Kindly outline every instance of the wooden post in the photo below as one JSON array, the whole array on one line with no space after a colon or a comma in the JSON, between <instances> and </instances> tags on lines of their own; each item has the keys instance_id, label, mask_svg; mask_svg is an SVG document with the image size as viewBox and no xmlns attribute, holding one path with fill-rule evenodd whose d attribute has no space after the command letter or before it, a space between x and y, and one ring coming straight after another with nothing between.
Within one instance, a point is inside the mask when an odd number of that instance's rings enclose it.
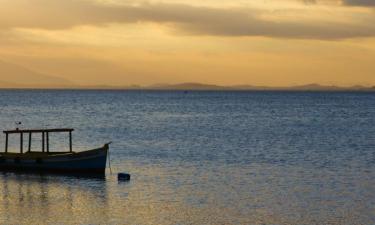
<instances>
[{"instance_id":1,"label":"wooden post","mask_svg":"<svg viewBox=\"0 0 375 225\"><path fill-rule=\"evenodd\" d=\"M6 137L5 146L5 153L9 152L8 151L8 133L6 133Z\"/></svg>"},{"instance_id":2,"label":"wooden post","mask_svg":"<svg viewBox=\"0 0 375 225\"><path fill-rule=\"evenodd\" d=\"M23 151L23 134L21 131L20 136L20 152L22 155Z\"/></svg>"},{"instance_id":3,"label":"wooden post","mask_svg":"<svg viewBox=\"0 0 375 225\"><path fill-rule=\"evenodd\" d=\"M45 135L43 131L42 134L42 152L45 152Z\"/></svg>"},{"instance_id":4,"label":"wooden post","mask_svg":"<svg viewBox=\"0 0 375 225\"><path fill-rule=\"evenodd\" d=\"M49 132L46 132L46 140L47 148L47 152L49 152Z\"/></svg>"},{"instance_id":5,"label":"wooden post","mask_svg":"<svg viewBox=\"0 0 375 225\"><path fill-rule=\"evenodd\" d=\"M69 142L70 148L70 152L72 152L72 133L70 130L69 135Z\"/></svg>"},{"instance_id":6,"label":"wooden post","mask_svg":"<svg viewBox=\"0 0 375 225\"><path fill-rule=\"evenodd\" d=\"M32 138L32 134L30 131L29 136L28 148L28 152L31 152L31 142Z\"/></svg>"}]
</instances>

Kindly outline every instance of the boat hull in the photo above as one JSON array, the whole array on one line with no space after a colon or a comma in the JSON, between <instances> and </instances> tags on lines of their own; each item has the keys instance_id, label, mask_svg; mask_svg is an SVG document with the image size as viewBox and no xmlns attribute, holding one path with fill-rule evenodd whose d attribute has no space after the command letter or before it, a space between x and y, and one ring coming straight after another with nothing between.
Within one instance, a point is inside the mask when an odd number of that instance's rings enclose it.
<instances>
[{"instance_id":1,"label":"boat hull","mask_svg":"<svg viewBox=\"0 0 375 225\"><path fill-rule=\"evenodd\" d=\"M108 149L108 143L101 148L81 152L63 153L27 153L23 154L15 153L4 153L0 154L0 171L12 171L35 172L72 173L89 173L104 174L105 172Z\"/></svg>"}]
</instances>

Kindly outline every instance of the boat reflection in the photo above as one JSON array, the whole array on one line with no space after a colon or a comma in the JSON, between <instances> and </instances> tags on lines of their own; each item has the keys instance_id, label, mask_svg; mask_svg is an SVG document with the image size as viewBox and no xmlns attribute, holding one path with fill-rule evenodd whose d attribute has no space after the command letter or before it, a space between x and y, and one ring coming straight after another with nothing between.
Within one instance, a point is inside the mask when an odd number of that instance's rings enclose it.
<instances>
[{"instance_id":1,"label":"boat reflection","mask_svg":"<svg viewBox=\"0 0 375 225\"><path fill-rule=\"evenodd\" d=\"M80 218L80 214L91 215L96 216L98 208L103 209L108 208L107 187L104 177L85 177L67 176L48 174L38 174L0 173L0 211L5 212L0 220L0 224L36 224L43 220L49 224L58 221L69 221L69 218ZM101 221L109 219L107 210L100 210ZM28 218L24 221L17 221L13 218ZM86 221L79 221L84 223Z\"/></svg>"}]
</instances>

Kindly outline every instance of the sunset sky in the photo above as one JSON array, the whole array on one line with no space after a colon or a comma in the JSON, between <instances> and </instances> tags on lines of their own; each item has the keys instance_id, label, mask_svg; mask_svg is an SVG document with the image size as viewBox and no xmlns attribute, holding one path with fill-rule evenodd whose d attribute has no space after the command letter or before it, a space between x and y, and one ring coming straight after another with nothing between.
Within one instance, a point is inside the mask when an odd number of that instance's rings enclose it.
<instances>
[{"instance_id":1,"label":"sunset sky","mask_svg":"<svg viewBox=\"0 0 375 225\"><path fill-rule=\"evenodd\" d=\"M80 85L119 85L196 82L225 85L245 84L275 86L282 86L315 83L346 86L351 85L375 85L375 0L157 0L0 0L0 65L20 67L41 74L63 78ZM3 69L0 75L0 81L13 83L11 70Z\"/></svg>"}]
</instances>

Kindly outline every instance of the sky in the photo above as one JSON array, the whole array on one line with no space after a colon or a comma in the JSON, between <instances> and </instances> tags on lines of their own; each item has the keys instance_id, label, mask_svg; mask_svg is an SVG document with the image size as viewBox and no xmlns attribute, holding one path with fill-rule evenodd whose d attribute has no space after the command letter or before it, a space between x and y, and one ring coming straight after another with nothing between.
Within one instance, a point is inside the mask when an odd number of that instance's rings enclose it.
<instances>
[{"instance_id":1,"label":"sky","mask_svg":"<svg viewBox=\"0 0 375 225\"><path fill-rule=\"evenodd\" d=\"M34 73L52 76L80 85L149 85L153 84L195 82L223 85L252 85L283 86L298 85L314 83L345 86L358 85L375 86L375 0L369 0L149 0L0 0L0 65L12 65ZM9 82L15 76L10 69L0 73L0 81ZM22 78L25 82L34 78L30 75Z\"/></svg>"}]
</instances>

